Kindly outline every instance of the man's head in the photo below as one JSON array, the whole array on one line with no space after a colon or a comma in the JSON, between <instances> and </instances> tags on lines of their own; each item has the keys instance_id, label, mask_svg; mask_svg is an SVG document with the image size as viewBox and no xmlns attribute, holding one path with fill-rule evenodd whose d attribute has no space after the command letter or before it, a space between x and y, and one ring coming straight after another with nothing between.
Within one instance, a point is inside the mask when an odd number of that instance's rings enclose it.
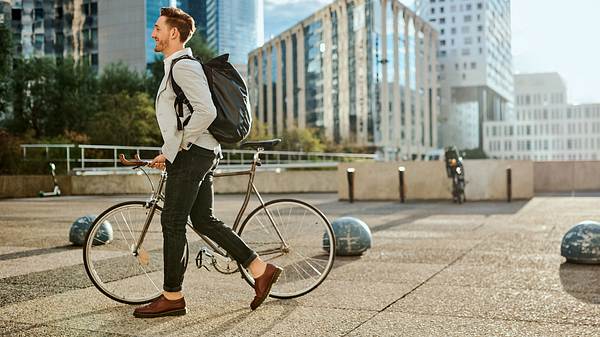
<instances>
[{"instance_id":1,"label":"man's head","mask_svg":"<svg viewBox=\"0 0 600 337\"><path fill-rule=\"evenodd\" d=\"M180 9L171 7L164 7L166 8L161 8L160 15L155 24L152 36L156 43L154 50L158 52L168 53L181 48L191 37L195 30L195 25L194 20L191 16Z\"/></svg>"}]
</instances>

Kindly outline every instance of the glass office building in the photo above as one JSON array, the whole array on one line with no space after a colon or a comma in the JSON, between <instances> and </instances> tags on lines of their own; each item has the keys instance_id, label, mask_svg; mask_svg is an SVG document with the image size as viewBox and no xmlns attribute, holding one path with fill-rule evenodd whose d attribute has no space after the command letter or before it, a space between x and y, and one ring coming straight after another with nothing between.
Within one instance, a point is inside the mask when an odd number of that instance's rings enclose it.
<instances>
[{"instance_id":1,"label":"glass office building","mask_svg":"<svg viewBox=\"0 0 600 337\"><path fill-rule=\"evenodd\" d=\"M270 132L276 136L283 130L296 127L317 129L327 138L337 143L347 143L362 146L372 146L384 159L420 159L436 145L436 123L438 111L436 59L437 31L397 0L339 0L325 7L250 53L248 61L250 99L257 119L267 124Z\"/></svg>"},{"instance_id":2,"label":"glass office building","mask_svg":"<svg viewBox=\"0 0 600 337\"><path fill-rule=\"evenodd\" d=\"M49 0L45 1L33 0L13 0L11 1L3 1L2 20L6 24L10 23L13 36L14 52L25 57L40 57L44 56L60 58L69 56L77 60L82 60L96 68L98 64L98 0Z\"/></svg>"},{"instance_id":3,"label":"glass office building","mask_svg":"<svg viewBox=\"0 0 600 337\"><path fill-rule=\"evenodd\" d=\"M203 1L183 0L180 7L194 17L197 27L206 39L209 45L220 54L230 53L230 62L234 64L246 64L248 52L262 44L264 31L263 0L207 0Z\"/></svg>"}]
</instances>

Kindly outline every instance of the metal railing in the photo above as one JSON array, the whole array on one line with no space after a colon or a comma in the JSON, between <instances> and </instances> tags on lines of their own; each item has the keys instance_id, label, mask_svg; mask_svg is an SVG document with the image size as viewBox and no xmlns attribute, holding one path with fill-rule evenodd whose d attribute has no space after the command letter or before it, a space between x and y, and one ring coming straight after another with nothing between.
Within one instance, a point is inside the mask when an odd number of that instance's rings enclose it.
<instances>
[{"instance_id":1,"label":"metal railing","mask_svg":"<svg viewBox=\"0 0 600 337\"><path fill-rule=\"evenodd\" d=\"M119 166L119 153L125 153L129 156L135 154L149 159L160 153L161 147L134 146L95 145L51 144L22 144L23 161L36 160L28 156L28 149L45 148L45 161L66 162L67 172L79 175L88 174L106 174L135 173L130 168ZM375 160L376 154L331 153L283 151L264 151L262 169L312 168L327 168L336 167L339 162L362 161L370 161ZM222 170L237 170L245 168L251 163L254 150L223 149L223 157L218 168ZM61 148L65 149L66 158L50 158L49 153L49 148ZM77 154L78 149L80 155L72 157L73 153Z\"/></svg>"}]
</instances>

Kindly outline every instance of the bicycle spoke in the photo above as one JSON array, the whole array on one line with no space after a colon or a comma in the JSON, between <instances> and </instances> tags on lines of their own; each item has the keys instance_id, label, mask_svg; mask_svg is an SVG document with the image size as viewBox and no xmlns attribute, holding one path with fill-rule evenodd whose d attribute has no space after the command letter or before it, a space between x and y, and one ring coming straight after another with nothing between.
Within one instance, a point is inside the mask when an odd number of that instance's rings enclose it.
<instances>
[{"instance_id":1,"label":"bicycle spoke","mask_svg":"<svg viewBox=\"0 0 600 337\"><path fill-rule=\"evenodd\" d=\"M293 252L297 255L304 259L305 259L304 263L305 262L308 265L320 276L321 274L321 272L314 267L314 266L307 261L306 261L306 258L300 254L296 252Z\"/></svg>"},{"instance_id":2,"label":"bicycle spoke","mask_svg":"<svg viewBox=\"0 0 600 337\"><path fill-rule=\"evenodd\" d=\"M109 245L106 239L99 239L95 241L90 237L84 248L84 260L88 273L96 286L111 298L126 303L145 303L160 295L161 291L157 281L162 279L162 259L157 258L155 254L160 254L162 238L156 235L161 232L160 227L160 208L155 209L155 215L147 228L145 244L149 249L140 249L139 253L145 255L135 256L131 250L139 238L149 215L144 202L130 202L117 205L104 212L98 219L90 236L97 233L105 221L113 224L113 237Z\"/></svg>"}]
</instances>

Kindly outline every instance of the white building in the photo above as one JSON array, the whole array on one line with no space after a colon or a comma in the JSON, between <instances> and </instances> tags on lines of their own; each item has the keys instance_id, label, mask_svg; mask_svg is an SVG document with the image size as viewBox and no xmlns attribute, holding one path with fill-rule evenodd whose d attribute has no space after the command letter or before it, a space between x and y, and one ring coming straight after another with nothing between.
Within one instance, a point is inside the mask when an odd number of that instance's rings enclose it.
<instances>
[{"instance_id":1,"label":"white building","mask_svg":"<svg viewBox=\"0 0 600 337\"><path fill-rule=\"evenodd\" d=\"M439 131L439 146L455 145L460 148L477 148L483 146L483 137L482 130L484 121L496 121L510 118L512 108L513 92L510 17L510 0L417 0L416 7L419 15L432 24L439 32L439 49L438 56L441 105Z\"/></svg>"},{"instance_id":2,"label":"white building","mask_svg":"<svg viewBox=\"0 0 600 337\"><path fill-rule=\"evenodd\" d=\"M313 128L319 130L324 137L334 142L373 147L381 157L387 160L408 159L423 159L428 152L436 147L436 127L438 112L436 57L437 33L430 24L424 21L398 0L336 0L249 53L249 95L256 118L267 125L270 133L276 136L286 129L298 128Z\"/></svg>"},{"instance_id":3,"label":"white building","mask_svg":"<svg viewBox=\"0 0 600 337\"><path fill-rule=\"evenodd\" d=\"M538 73L515 75L516 118L512 121L485 123L485 139L484 150L489 156L506 159L557 160L593 160L600 159L600 104L569 105L566 101L567 93L566 85L558 73Z\"/></svg>"}]
</instances>

